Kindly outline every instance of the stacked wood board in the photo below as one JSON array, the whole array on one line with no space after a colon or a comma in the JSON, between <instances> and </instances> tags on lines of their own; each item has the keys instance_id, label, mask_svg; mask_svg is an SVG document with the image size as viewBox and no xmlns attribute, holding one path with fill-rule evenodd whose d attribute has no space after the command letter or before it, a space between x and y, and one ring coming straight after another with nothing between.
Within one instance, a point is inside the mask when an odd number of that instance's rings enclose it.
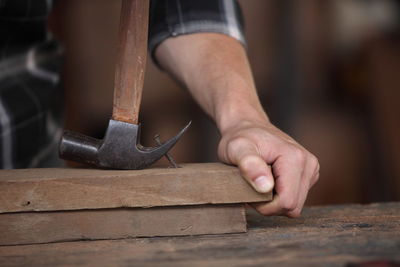
<instances>
[{"instance_id":1,"label":"stacked wood board","mask_svg":"<svg viewBox=\"0 0 400 267\"><path fill-rule=\"evenodd\" d=\"M272 194L259 194L241 177L237 168L217 163L208 164L187 164L180 168L159 168L129 171L73 168L0 170L0 245L8 245L42 243L79 240L114 239L133 237L170 236L231 233L246 232L246 221L243 203L271 201Z\"/></svg>"}]
</instances>

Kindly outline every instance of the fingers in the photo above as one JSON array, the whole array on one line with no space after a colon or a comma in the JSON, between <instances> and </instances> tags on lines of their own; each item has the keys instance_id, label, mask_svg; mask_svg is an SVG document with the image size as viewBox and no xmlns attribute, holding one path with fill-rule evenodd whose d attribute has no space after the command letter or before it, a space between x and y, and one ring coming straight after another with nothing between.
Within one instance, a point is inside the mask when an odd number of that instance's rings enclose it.
<instances>
[{"instance_id":1,"label":"fingers","mask_svg":"<svg viewBox=\"0 0 400 267\"><path fill-rule=\"evenodd\" d=\"M315 156L305 151L306 162L302 176L300 185L297 204L295 209L291 211L288 211L286 215L290 217L299 217L301 213L302 209L307 198L308 193L311 187L314 185L318 178L317 174L319 171L319 166L318 161Z\"/></svg>"},{"instance_id":2,"label":"fingers","mask_svg":"<svg viewBox=\"0 0 400 267\"><path fill-rule=\"evenodd\" d=\"M252 203L251 206L256 209L259 213L266 216L277 215L284 215L286 211L283 211L282 208L280 196L276 194L271 202L265 203Z\"/></svg>"},{"instance_id":3,"label":"fingers","mask_svg":"<svg viewBox=\"0 0 400 267\"><path fill-rule=\"evenodd\" d=\"M315 156L310 154L307 171L304 172L302 181L303 180L304 181L301 185L301 190L299 196L299 201L296 209L288 214L289 217L296 217L300 216L303 207L307 198L308 193L312 186L318 181L319 177L319 170L320 168L319 163L316 157Z\"/></svg>"},{"instance_id":4,"label":"fingers","mask_svg":"<svg viewBox=\"0 0 400 267\"><path fill-rule=\"evenodd\" d=\"M289 217L299 217L306 200L309 189L315 184L318 179L319 173L319 166L318 161L315 156L310 153L289 137L279 131L273 131L269 128L249 128L239 130L239 132L235 132L236 137L232 138L229 134L220 142L219 151L220 158L224 161L238 166L242 175L258 192L263 193L269 192L275 187L275 195L273 201L266 203L259 203L253 205L262 215L285 215Z\"/></svg>"},{"instance_id":5,"label":"fingers","mask_svg":"<svg viewBox=\"0 0 400 267\"><path fill-rule=\"evenodd\" d=\"M304 166L305 162L303 158L293 152L288 152L277 158L277 159L273 164L273 170L276 181L275 189L276 193L272 202L257 207L257 210L264 215L287 215L295 210L298 206L300 195L300 191Z\"/></svg>"},{"instance_id":6,"label":"fingers","mask_svg":"<svg viewBox=\"0 0 400 267\"><path fill-rule=\"evenodd\" d=\"M253 205L262 215L285 215L289 217L296 217L300 216L303 207L309 190L318 179L319 165L316 157L304 150L299 151L295 151L293 150L279 157L273 165L273 168L276 180L276 185L275 189L277 193L274 197L273 201L267 204L263 203Z\"/></svg>"},{"instance_id":7,"label":"fingers","mask_svg":"<svg viewBox=\"0 0 400 267\"><path fill-rule=\"evenodd\" d=\"M253 187L257 192L264 193L270 192L274 186L274 179L272 174L271 169L261 157L257 148L255 144L244 138L236 138L227 145L227 149L226 153L229 161L239 167L241 174Z\"/></svg>"},{"instance_id":8,"label":"fingers","mask_svg":"<svg viewBox=\"0 0 400 267\"><path fill-rule=\"evenodd\" d=\"M257 191L261 193L266 193L272 191L274 184L274 179L270 168L263 160L260 156L252 154L248 154L241 159L238 164L241 174L253 187Z\"/></svg>"}]
</instances>

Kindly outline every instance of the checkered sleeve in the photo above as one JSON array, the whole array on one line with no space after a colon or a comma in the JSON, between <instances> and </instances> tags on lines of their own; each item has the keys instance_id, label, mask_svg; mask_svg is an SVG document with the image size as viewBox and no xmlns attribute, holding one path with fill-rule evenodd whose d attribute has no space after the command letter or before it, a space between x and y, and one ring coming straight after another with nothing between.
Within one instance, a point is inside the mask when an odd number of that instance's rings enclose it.
<instances>
[{"instance_id":1,"label":"checkered sleeve","mask_svg":"<svg viewBox=\"0 0 400 267\"><path fill-rule=\"evenodd\" d=\"M152 56L156 47L167 38L173 37L186 34L205 32L211 32L225 34L234 38L246 46L243 30L243 18L239 4L234 0L151 0L149 34L149 49Z\"/></svg>"},{"instance_id":2,"label":"checkered sleeve","mask_svg":"<svg viewBox=\"0 0 400 267\"><path fill-rule=\"evenodd\" d=\"M55 166L57 146L61 132L62 89L59 85L59 73L62 57L62 47L47 33L47 18L52 6L52 0L0 0L0 133L0 169Z\"/></svg>"}]
</instances>

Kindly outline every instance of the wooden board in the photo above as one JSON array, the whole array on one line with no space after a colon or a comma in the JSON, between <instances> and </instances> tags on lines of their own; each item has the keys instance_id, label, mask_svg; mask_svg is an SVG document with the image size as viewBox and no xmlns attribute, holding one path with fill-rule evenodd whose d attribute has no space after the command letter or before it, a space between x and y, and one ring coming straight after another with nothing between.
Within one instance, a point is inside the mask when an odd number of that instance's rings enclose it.
<instances>
[{"instance_id":1,"label":"wooden board","mask_svg":"<svg viewBox=\"0 0 400 267\"><path fill-rule=\"evenodd\" d=\"M248 219L248 232L244 234L151 238L144 238L82 242L70 242L49 244L0 247L0 266L188 266L347 266L347 264L374 260L400 261L400 203L385 203L370 205L347 205L306 208L301 218L293 219L281 217L264 217L251 213Z\"/></svg>"},{"instance_id":2,"label":"wooden board","mask_svg":"<svg viewBox=\"0 0 400 267\"><path fill-rule=\"evenodd\" d=\"M43 211L93 209L128 207L143 207L189 205L235 203L268 201L272 199L272 194L259 194L241 177L237 168L219 163L210 163L206 164L191 164L183 165L183 168L165 168L125 171L118 170L80 169L69 168L61 169L34 169L0 170L0 213L28 211Z\"/></svg>"},{"instance_id":3,"label":"wooden board","mask_svg":"<svg viewBox=\"0 0 400 267\"><path fill-rule=\"evenodd\" d=\"M165 207L145 209L141 208L132 208L101 210L90 210L51 212L32 212L0 214L0 245L8 245L42 243L82 240L111 239L117 239L133 237L172 236L233 233L246 232L246 222L244 204L233 204L231 205L216 205Z\"/></svg>"}]
</instances>

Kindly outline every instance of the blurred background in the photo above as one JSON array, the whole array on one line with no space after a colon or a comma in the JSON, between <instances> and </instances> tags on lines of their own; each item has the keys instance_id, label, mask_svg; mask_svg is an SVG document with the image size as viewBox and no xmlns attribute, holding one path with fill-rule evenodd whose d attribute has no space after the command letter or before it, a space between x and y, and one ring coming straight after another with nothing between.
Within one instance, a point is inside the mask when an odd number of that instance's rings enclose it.
<instances>
[{"instance_id":1,"label":"blurred background","mask_svg":"<svg viewBox=\"0 0 400 267\"><path fill-rule=\"evenodd\" d=\"M321 166L320 182L310 191L308 205L357 202L362 203L400 200L400 3L395 0L240 0L245 17L248 53L261 100L273 123L291 135L319 158ZM114 62L119 17L120 1L98 0L69 0L59 2L49 20L55 34L65 45L64 83L66 99L66 128L102 138L112 110ZM194 121L189 131L173 150L172 154L177 162L217 162L216 151L219 138L218 132L212 122L205 116L186 91L148 60L147 70L140 116L143 128L143 145L156 145L151 137L158 133L162 140L170 138L190 120ZM160 164L167 164L163 159Z\"/></svg>"}]
</instances>

